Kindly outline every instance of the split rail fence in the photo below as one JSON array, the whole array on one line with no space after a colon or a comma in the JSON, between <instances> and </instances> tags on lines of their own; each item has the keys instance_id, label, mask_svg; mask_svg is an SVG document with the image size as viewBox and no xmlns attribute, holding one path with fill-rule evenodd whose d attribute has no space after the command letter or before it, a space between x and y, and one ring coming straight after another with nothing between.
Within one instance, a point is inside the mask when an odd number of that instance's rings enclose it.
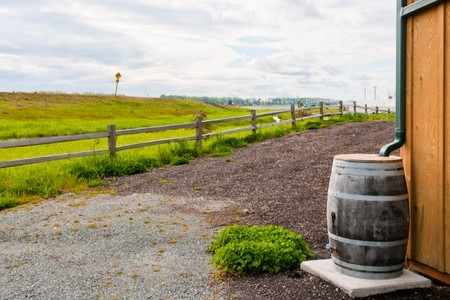
<instances>
[{"instance_id":1,"label":"split rail fence","mask_svg":"<svg viewBox=\"0 0 450 300\"><path fill-rule=\"evenodd\" d=\"M341 100L338 106L326 105L322 102L319 103L318 109L319 113L303 116L305 114L297 113L311 108L296 108L292 104L290 109L257 114L255 110L251 110L250 115L212 120L203 120L201 116L197 116L195 122L162 126L158 126L120 130L116 130L116 125L107 125L107 132L102 132L65 136L59 136L27 139L23 139L0 142L0 149L24 147L85 140L107 138L108 140L108 149L94 150L59 154L4 161L0 161L0 168L4 168L58 160L83 157L108 153L113 157L120 151L178 142L195 140L198 148L202 146L202 140L216 136L236 133L246 131L251 131L255 133L260 129L287 124L291 124L294 129L297 121L305 120L315 118L322 119L334 115L342 115L345 113L356 113L363 109L366 114L371 110L377 114L382 111L375 107L375 109L364 106L357 106L355 101L351 106L345 106ZM162 139L127 145L117 146L117 138L121 136L155 132L179 129L188 129L195 128L196 132L195 136ZM251 120L251 125L246 127L241 127L225 131L210 133L203 133L203 127L208 125L245 120ZM257 119L262 117L271 116L277 116L285 113L290 113L291 117L290 119L267 124L257 124ZM333 108L333 112L325 112ZM390 113L390 110L382 112Z\"/></svg>"}]
</instances>

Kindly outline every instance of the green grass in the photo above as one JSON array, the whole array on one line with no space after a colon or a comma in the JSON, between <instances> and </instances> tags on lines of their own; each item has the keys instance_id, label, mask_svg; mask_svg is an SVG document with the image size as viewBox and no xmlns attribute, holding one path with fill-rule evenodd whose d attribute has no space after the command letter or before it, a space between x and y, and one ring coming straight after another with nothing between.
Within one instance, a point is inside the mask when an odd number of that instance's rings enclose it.
<instances>
[{"instance_id":1,"label":"green grass","mask_svg":"<svg viewBox=\"0 0 450 300\"><path fill-rule=\"evenodd\" d=\"M59 135L69 135L102 131L106 131L107 124L115 124L118 130L122 129L193 122L198 112L203 112L211 119L230 117L246 114L249 110L227 107L223 107L206 104L199 101L153 98L120 97L96 95L53 94L39 93L35 94L17 93L0 93L0 139L9 139L28 138Z\"/></svg>"},{"instance_id":2,"label":"green grass","mask_svg":"<svg viewBox=\"0 0 450 300\"><path fill-rule=\"evenodd\" d=\"M211 105L200 102L183 99L155 99L90 95L0 93L0 140L76 134L105 131L108 124L115 124L118 130L130 128L193 122L197 113L202 114L207 120L251 114L248 110ZM224 136L220 136L204 140L201 149L197 149L195 142L182 142L119 152L115 160L106 155L97 155L90 157L64 160L10 168L0 169L0 210L28 202L37 201L56 196L66 191L77 192L95 187L101 187L104 178L112 176L123 176L143 172L152 168L170 164L175 165L185 164L201 155L218 156L227 156L237 147L244 147L249 143L282 136L293 131L291 125L283 125L260 130L254 135L250 131ZM0 161L64 153L104 149L108 148L106 139L91 140L8 149L0 149ZM381 115L346 115L321 121L317 119L298 122L296 131L300 131L328 126L338 123L382 119L393 119L393 115ZM153 133L119 136L117 142L118 146L146 141L195 135L195 129L180 129ZM215 132L238 127L249 127L250 120L211 125L204 129L208 132ZM258 125L273 122L271 117L258 118Z\"/></svg>"}]
</instances>

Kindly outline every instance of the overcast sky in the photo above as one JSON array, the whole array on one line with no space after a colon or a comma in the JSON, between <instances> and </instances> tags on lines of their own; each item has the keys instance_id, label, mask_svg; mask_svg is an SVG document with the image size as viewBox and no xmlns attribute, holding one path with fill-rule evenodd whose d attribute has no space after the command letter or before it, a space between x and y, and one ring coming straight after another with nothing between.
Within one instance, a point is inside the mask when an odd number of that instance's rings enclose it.
<instances>
[{"instance_id":1,"label":"overcast sky","mask_svg":"<svg viewBox=\"0 0 450 300\"><path fill-rule=\"evenodd\" d=\"M117 91L121 95L158 97L162 94L198 96L229 96L262 98L275 97L324 97L345 100L373 100L375 96L382 101L395 92L395 32L396 0L362 1L358 0L117 0L19 0L15 1L2 1L0 8L0 91L35 91L114 94L116 72L123 74Z\"/></svg>"}]
</instances>

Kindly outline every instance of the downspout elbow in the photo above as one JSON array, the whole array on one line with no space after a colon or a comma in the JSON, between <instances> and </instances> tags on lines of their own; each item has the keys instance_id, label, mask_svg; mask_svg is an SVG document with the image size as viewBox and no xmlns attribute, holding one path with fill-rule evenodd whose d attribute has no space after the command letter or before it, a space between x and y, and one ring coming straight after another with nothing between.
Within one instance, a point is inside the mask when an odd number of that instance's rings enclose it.
<instances>
[{"instance_id":1,"label":"downspout elbow","mask_svg":"<svg viewBox=\"0 0 450 300\"><path fill-rule=\"evenodd\" d=\"M406 140L406 136L405 132L396 132L395 139L394 141L390 143L385 145L381 150L379 155L384 157L388 157L390 154L392 152L402 147L404 144Z\"/></svg>"}]
</instances>

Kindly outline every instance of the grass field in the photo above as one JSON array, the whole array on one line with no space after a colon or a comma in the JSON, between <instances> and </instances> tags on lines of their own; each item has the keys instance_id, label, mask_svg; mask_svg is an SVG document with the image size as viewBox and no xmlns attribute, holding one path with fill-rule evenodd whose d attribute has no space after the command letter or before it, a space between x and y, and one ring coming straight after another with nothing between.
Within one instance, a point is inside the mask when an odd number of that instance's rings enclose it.
<instances>
[{"instance_id":1,"label":"grass field","mask_svg":"<svg viewBox=\"0 0 450 300\"><path fill-rule=\"evenodd\" d=\"M185 99L138 98L134 97L118 97L102 95L90 95L47 93L0 93L0 140L17 139L78 134L106 131L107 124L115 124L118 130L123 129L194 122L196 114L201 114L208 120L237 116L250 115L249 110L234 107L213 105ZM10 168L0 169L0 209L11 207L24 203L39 201L68 191L77 192L101 186L102 179L109 176L120 176L143 172L149 169L167 164L179 164L186 163L200 155L220 156L229 154L236 147L244 147L247 143L287 134L292 130L290 125L273 127L253 135L249 132L209 139L202 144L202 149L197 149L192 141L175 144L149 147L130 151L119 152L116 159L111 159L108 155L58 161ZM107 149L107 139L92 140L8 149L0 149L0 161L80 151ZM119 137L117 143L121 145L174 137L195 136L195 129L181 129L161 132L123 136ZM362 115L352 116L348 115L343 118L339 117L325 121L315 120L300 122L297 127L297 131L326 126L334 122L357 121L384 118L392 119L393 115L384 115L372 116ZM214 125L205 129L214 132L249 125L251 120ZM274 122L270 116L257 120L261 123Z\"/></svg>"}]
</instances>

